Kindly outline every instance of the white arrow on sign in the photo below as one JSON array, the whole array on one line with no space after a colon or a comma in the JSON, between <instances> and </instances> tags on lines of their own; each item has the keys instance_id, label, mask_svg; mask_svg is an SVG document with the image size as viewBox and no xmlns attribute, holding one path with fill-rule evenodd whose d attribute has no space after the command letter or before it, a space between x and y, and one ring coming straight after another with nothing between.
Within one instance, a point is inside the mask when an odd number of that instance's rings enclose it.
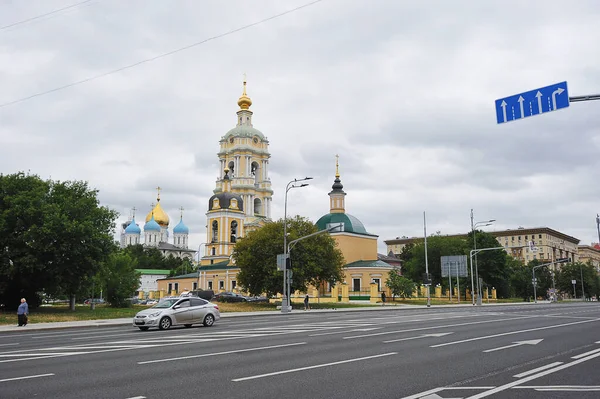
<instances>
[{"instance_id":1,"label":"white arrow on sign","mask_svg":"<svg viewBox=\"0 0 600 399\"><path fill-rule=\"evenodd\" d=\"M538 339L534 340L520 341L515 342L511 345L501 347L482 351L486 353L491 352L506 349L524 345L536 345L542 341L544 339Z\"/></svg>"},{"instance_id":2,"label":"white arrow on sign","mask_svg":"<svg viewBox=\"0 0 600 399\"><path fill-rule=\"evenodd\" d=\"M501 104L501 106L503 110L503 116L504 122L508 122L507 121L506 109L507 103L503 100Z\"/></svg>"},{"instance_id":3,"label":"white arrow on sign","mask_svg":"<svg viewBox=\"0 0 600 399\"><path fill-rule=\"evenodd\" d=\"M542 107L542 99L541 99L543 95L542 94L540 91L538 91L535 97L537 98L538 104L538 112L541 114L543 112Z\"/></svg>"},{"instance_id":4,"label":"white arrow on sign","mask_svg":"<svg viewBox=\"0 0 600 399\"><path fill-rule=\"evenodd\" d=\"M524 98L521 96L519 96L518 101L520 106L521 118L523 118L525 117L524 110L523 101L524 103Z\"/></svg>"},{"instance_id":5,"label":"white arrow on sign","mask_svg":"<svg viewBox=\"0 0 600 399\"><path fill-rule=\"evenodd\" d=\"M393 340L383 341L385 343L391 343L395 342L411 340L423 338L432 337L440 337L451 334L454 332L449 332L447 333L427 334L425 334L418 336Z\"/></svg>"},{"instance_id":6,"label":"white arrow on sign","mask_svg":"<svg viewBox=\"0 0 600 399\"><path fill-rule=\"evenodd\" d=\"M552 93L552 96L553 110L556 110L556 96L561 94L565 90L563 89L559 87L559 88Z\"/></svg>"}]
</instances>

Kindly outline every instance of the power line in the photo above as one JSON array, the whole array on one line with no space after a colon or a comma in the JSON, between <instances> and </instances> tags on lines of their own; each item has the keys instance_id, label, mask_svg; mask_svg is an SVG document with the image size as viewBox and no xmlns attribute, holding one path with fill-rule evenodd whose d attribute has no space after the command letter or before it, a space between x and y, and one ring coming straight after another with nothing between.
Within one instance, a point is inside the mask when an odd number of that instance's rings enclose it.
<instances>
[{"instance_id":1,"label":"power line","mask_svg":"<svg viewBox=\"0 0 600 399\"><path fill-rule=\"evenodd\" d=\"M25 23L51 15L69 9L74 8L89 2L94 1L92 0L86 0L58 9L54 10L50 12L26 19L7 25L3 26L0 27L0 30L8 29L21 24Z\"/></svg>"},{"instance_id":2,"label":"power line","mask_svg":"<svg viewBox=\"0 0 600 399\"><path fill-rule=\"evenodd\" d=\"M1 108L28 100L85 83L141 65L146 63L151 62L206 43L241 31L269 21L286 15L321 2L322 0L316 0L272 16L244 26L205 39L186 46L149 58L145 59L129 65L103 73L86 78L78 81L25 97L5 103L0 104L0 108Z\"/></svg>"}]
</instances>

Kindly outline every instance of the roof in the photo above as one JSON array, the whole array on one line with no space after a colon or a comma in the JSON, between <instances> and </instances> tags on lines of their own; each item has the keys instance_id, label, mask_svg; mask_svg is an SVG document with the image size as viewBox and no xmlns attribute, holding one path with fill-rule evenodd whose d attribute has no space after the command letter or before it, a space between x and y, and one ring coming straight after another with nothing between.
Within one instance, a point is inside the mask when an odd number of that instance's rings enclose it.
<instances>
[{"instance_id":1,"label":"roof","mask_svg":"<svg viewBox=\"0 0 600 399\"><path fill-rule=\"evenodd\" d=\"M232 136L235 137L252 137L256 136L261 139L265 139L263 133L251 126L245 125L240 125L233 128L227 132L224 138L228 138Z\"/></svg>"},{"instance_id":2,"label":"roof","mask_svg":"<svg viewBox=\"0 0 600 399\"><path fill-rule=\"evenodd\" d=\"M170 270L162 269L134 269L138 272L143 275L168 275L170 274Z\"/></svg>"},{"instance_id":3,"label":"roof","mask_svg":"<svg viewBox=\"0 0 600 399\"><path fill-rule=\"evenodd\" d=\"M378 253L377 256L379 261L380 260L385 262L394 263L401 263L402 261L402 260L396 257Z\"/></svg>"},{"instance_id":4,"label":"roof","mask_svg":"<svg viewBox=\"0 0 600 399\"><path fill-rule=\"evenodd\" d=\"M190 253L195 253L196 251L192 249L187 249L178 247L173 244L166 242L164 242L160 241L157 248L160 250L169 250L181 252Z\"/></svg>"},{"instance_id":5,"label":"roof","mask_svg":"<svg viewBox=\"0 0 600 399\"><path fill-rule=\"evenodd\" d=\"M231 192L221 192L210 197L209 202L209 211L213 210L214 199L217 198L219 199L219 209L224 209L236 211L244 211L244 203L242 197L238 194ZM231 199L237 199L237 209L230 209Z\"/></svg>"},{"instance_id":6,"label":"roof","mask_svg":"<svg viewBox=\"0 0 600 399\"><path fill-rule=\"evenodd\" d=\"M330 224L343 223L344 229L343 231L346 232L366 235L377 236L367 232L364 226L360 220L352 215L345 213L330 213L321 217L316 223L319 230L324 230L328 228ZM333 233L340 232L335 230L331 232Z\"/></svg>"},{"instance_id":7,"label":"roof","mask_svg":"<svg viewBox=\"0 0 600 399\"><path fill-rule=\"evenodd\" d=\"M384 268L391 269L394 267L393 266L387 263L380 260L361 260L359 261L355 261L344 266L347 268Z\"/></svg>"},{"instance_id":8,"label":"roof","mask_svg":"<svg viewBox=\"0 0 600 399\"><path fill-rule=\"evenodd\" d=\"M219 270L221 270L227 268L232 268L229 266L229 260L225 260L220 262L208 265L200 265L199 267L200 271Z\"/></svg>"},{"instance_id":9,"label":"roof","mask_svg":"<svg viewBox=\"0 0 600 399\"><path fill-rule=\"evenodd\" d=\"M179 223L177 224L173 230L173 233L179 234L178 233L184 234L188 234L189 232L189 228L186 226L181 218Z\"/></svg>"}]
</instances>

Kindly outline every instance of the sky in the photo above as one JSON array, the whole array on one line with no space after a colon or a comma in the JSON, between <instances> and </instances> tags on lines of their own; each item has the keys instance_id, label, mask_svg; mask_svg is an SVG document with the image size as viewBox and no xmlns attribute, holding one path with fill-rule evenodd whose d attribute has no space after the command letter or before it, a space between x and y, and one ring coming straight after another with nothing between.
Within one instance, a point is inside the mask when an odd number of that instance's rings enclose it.
<instances>
[{"instance_id":1,"label":"sky","mask_svg":"<svg viewBox=\"0 0 600 399\"><path fill-rule=\"evenodd\" d=\"M161 186L161 204L175 226L183 206L183 219L190 229L190 248L206 241L206 211L218 174L219 139L236 124L237 103L246 73L248 95L252 98L253 124L268 138L271 156L269 168L273 194L272 219L284 218L285 185L294 178L313 177L308 187L288 191L287 216L302 215L315 222L330 210L328 194L334 181L336 154L346 197L346 212L360 218L368 232L379 236L378 252L386 253L384 240L424 235L424 211L428 233L454 234L470 231L472 208L475 221L496 220L486 231L546 226L577 238L585 245L599 241L595 215L600 212L600 186L595 183L600 167L600 101L575 102L563 109L498 125L495 100L567 80L569 96L600 94L600 2L593 0L500 0L320 0L189 1L129 0L0 0L0 174L27 172L55 180L84 180L99 192L100 203L120 213L118 224L126 220L135 206L138 222L145 217L156 197L156 186Z\"/></svg>"}]
</instances>

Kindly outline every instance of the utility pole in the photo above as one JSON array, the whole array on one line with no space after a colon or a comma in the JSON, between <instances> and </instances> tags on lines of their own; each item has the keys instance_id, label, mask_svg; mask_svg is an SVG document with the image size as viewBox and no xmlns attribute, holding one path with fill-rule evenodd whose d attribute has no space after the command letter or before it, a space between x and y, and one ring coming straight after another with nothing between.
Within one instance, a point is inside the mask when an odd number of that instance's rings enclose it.
<instances>
[{"instance_id":1,"label":"utility pole","mask_svg":"<svg viewBox=\"0 0 600 399\"><path fill-rule=\"evenodd\" d=\"M427 294L427 307L430 307L431 303L430 298L430 289L431 281L429 277L428 266L427 242L426 223L426 215L424 210L423 214L424 218L424 238L425 254L426 280L425 282Z\"/></svg>"}]
</instances>

